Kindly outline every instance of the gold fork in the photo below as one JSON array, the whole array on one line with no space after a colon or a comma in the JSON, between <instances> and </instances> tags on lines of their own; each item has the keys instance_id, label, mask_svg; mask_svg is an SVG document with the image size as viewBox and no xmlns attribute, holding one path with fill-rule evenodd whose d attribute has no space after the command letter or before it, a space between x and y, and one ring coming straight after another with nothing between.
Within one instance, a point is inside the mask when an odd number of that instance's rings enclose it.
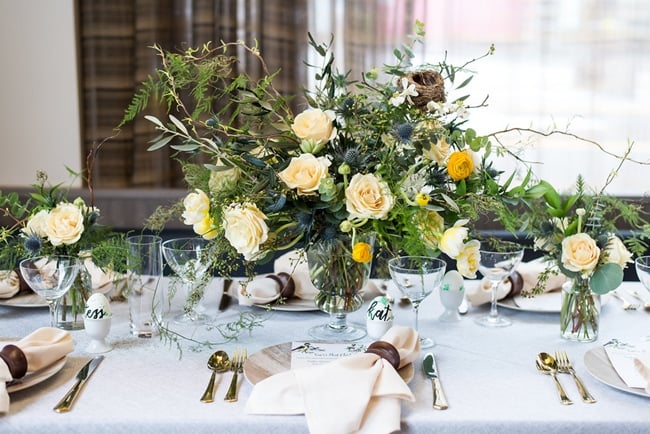
<instances>
[{"instance_id":1,"label":"gold fork","mask_svg":"<svg viewBox=\"0 0 650 434\"><path fill-rule=\"evenodd\" d=\"M611 291L613 292L609 292L616 298L619 299L622 303L622 308L625 310L637 310L639 306L637 304L633 304L631 303L626 299L620 295L615 291Z\"/></svg>"},{"instance_id":2,"label":"gold fork","mask_svg":"<svg viewBox=\"0 0 650 434\"><path fill-rule=\"evenodd\" d=\"M644 310L649 311L650 311L650 302L646 301L636 290L628 290L628 293L635 298L641 302L641 306Z\"/></svg>"},{"instance_id":3,"label":"gold fork","mask_svg":"<svg viewBox=\"0 0 650 434\"><path fill-rule=\"evenodd\" d=\"M559 372L571 374L581 395L583 401L587 403L595 403L596 401L586 388L582 382L577 375L570 361L566 352L562 351L555 353L555 357L557 362Z\"/></svg>"},{"instance_id":4,"label":"gold fork","mask_svg":"<svg viewBox=\"0 0 650 434\"><path fill-rule=\"evenodd\" d=\"M237 401L237 392L238 374L243 372L243 366L247 358L247 349L241 350L236 350L233 355L233 361L231 369L233 372L233 376L229 387L224 400L229 402L233 402Z\"/></svg>"}]
</instances>

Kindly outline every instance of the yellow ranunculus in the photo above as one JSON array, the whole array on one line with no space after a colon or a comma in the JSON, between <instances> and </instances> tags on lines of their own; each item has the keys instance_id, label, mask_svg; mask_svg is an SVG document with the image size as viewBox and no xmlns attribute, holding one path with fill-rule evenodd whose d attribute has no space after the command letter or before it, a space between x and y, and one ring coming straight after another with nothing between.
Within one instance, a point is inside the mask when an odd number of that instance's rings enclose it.
<instances>
[{"instance_id":1,"label":"yellow ranunculus","mask_svg":"<svg viewBox=\"0 0 650 434\"><path fill-rule=\"evenodd\" d=\"M444 228L444 219L438 212L424 208L420 208L417 212L413 214L412 221L413 226L419 231L422 242L423 241L427 248L433 249L437 249L439 244L439 238Z\"/></svg>"},{"instance_id":2,"label":"yellow ranunculus","mask_svg":"<svg viewBox=\"0 0 650 434\"><path fill-rule=\"evenodd\" d=\"M288 166L277 175L289 188L296 189L297 193L302 195L315 194L321 181L328 176L328 168L331 163L326 157L318 157L308 154L302 154L298 157L292 158Z\"/></svg>"},{"instance_id":3,"label":"yellow ranunculus","mask_svg":"<svg viewBox=\"0 0 650 434\"><path fill-rule=\"evenodd\" d=\"M388 185L372 174L355 174L350 181L348 186L345 191L346 203L346 208L349 214L349 218L356 218L385 219L392 208L394 203L394 198Z\"/></svg>"},{"instance_id":4,"label":"yellow ranunculus","mask_svg":"<svg viewBox=\"0 0 650 434\"><path fill-rule=\"evenodd\" d=\"M360 263L369 263L372 259L372 248L369 243L361 242L357 242L353 247L352 256L353 260Z\"/></svg>"},{"instance_id":5,"label":"yellow ranunculus","mask_svg":"<svg viewBox=\"0 0 650 434\"><path fill-rule=\"evenodd\" d=\"M456 259L456 265L457 269L464 277L472 279L476 278L476 273L478 270L480 259L480 242L477 240L470 240L469 242L465 243Z\"/></svg>"},{"instance_id":6,"label":"yellow ranunculus","mask_svg":"<svg viewBox=\"0 0 650 434\"><path fill-rule=\"evenodd\" d=\"M45 232L50 242L54 246L58 246L62 244L70 245L76 243L80 238L84 230L83 219L83 213L79 207L71 203L59 203L49 214L45 226Z\"/></svg>"},{"instance_id":7,"label":"yellow ranunculus","mask_svg":"<svg viewBox=\"0 0 650 434\"><path fill-rule=\"evenodd\" d=\"M268 239L268 234L269 230L265 220L268 218L259 210L255 204L249 203L242 204L231 204L228 208L224 210L223 216L224 236L238 253L242 254L246 260L254 260L260 250L260 246Z\"/></svg>"},{"instance_id":8,"label":"yellow ranunculus","mask_svg":"<svg viewBox=\"0 0 650 434\"><path fill-rule=\"evenodd\" d=\"M447 170L450 177L455 181L459 181L468 178L474 170L474 164L471 156L465 151L456 151L450 155L447 166Z\"/></svg>"},{"instance_id":9,"label":"yellow ranunculus","mask_svg":"<svg viewBox=\"0 0 650 434\"><path fill-rule=\"evenodd\" d=\"M214 219L207 214L203 220L193 225L193 229L195 233L208 240L214 239L218 235L218 231L214 224Z\"/></svg>"},{"instance_id":10,"label":"yellow ranunculus","mask_svg":"<svg viewBox=\"0 0 650 434\"><path fill-rule=\"evenodd\" d=\"M589 273L594 270L598 263L600 256L600 250L595 240L585 233L579 233L565 238L562 242L562 248L561 261L564 267L570 271L584 273Z\"/></svg>"},{"instance_id":11,"label":"yellow ranunculus","mask_svg":"<svg viewBox=\"0 0 650 434\"><path fill-rule=\"evenodd\" d=\"M183 200L184 209L182 216L185 224L192 225L200 223L208 216L210 208L210 201L207 195L201 189L196 189L195 192L189 193Z\"/></svg>"},{"instance_id":12,"label":"yellow ranunculus","mask_svg":"<svg viewBox=\"0 0 650 434\"><path fill-rule=\"evenodd\" d=\"M310 108L297 115L294 120L292 128L297 137L305 141L318 145L323 144L333 139L336 135L337 131L333 124L335 117L334 111L329 110L325 111L314 108Z\"/></svg>"},{"instance_id":13,"label":"yellow ranunculus","mask_svg":"<svg viewBox=\"0 0 650 434\"><path fill-rule=\"evenodd\" d=\"M470 231L463 225L467 222L466 218L455 223L453 227L447 229L443 234L440 240L439 245L440 250L451 258L456 259L460 254L463 248L465 239L466 239Z\"/></svg>"}]
</instances>

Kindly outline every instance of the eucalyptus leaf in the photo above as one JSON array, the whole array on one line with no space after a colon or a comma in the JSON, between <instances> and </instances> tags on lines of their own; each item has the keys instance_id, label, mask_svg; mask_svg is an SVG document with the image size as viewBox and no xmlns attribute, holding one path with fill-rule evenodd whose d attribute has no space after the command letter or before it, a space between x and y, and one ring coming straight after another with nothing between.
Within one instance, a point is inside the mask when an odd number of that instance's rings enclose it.
<instances>
[{"instance_id":1,"label":"eucalyptus leaf","mask_svg":"<svg viewBox=\"0 0 650 434\"><path fill-rule=\"evenodd\" d=\"M590 287L593 292L597 294L605 294L617 288L623 281L624 276L623 269L618 264L612 263L606 263L598 267L593 273L590 279Z\"/></svg>"}]
</instances>

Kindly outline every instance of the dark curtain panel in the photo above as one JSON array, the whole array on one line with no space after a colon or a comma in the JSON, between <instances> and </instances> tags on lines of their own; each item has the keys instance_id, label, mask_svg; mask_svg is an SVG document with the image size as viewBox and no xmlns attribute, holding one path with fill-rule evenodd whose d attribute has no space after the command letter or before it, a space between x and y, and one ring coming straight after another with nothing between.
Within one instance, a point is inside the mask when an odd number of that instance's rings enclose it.
<instances>
[{"instance_id":1,"label":"dark curtain panel","mask_svg":"<svg viewBox=\"0 0 650 434\"><path fill-rule=\"evenodd\" d=\"M158 59L150 46L156 43L169 50L200 46L209 41L234 41L240 38L250 44L256 39L271 71L282 70L276 83L277 89L286 94L298 94L306 72L302 62L305 58L307 26L307 0L78 0L81 73L83 147L86 154L102 140L115 134L114 130L138 85L150 75L158 65ZM183 180L177 163L164 151L147 152L148 143L156 134L149 122L141 119L124 126L119 134L102 143L94 168L93 185L99 188L160 188L183 187ZM248 64L243 57L239 67L253 77L259 77L258 65Z\"/></svg>"}]
</instances>

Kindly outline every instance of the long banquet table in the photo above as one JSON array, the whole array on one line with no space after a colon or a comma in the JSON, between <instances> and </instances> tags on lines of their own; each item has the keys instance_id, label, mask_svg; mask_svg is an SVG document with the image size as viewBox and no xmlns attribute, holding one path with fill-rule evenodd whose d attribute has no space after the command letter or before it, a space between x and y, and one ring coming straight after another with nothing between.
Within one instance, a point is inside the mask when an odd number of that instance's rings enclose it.
<instances>
[{"instance_id":1,"label":"long banquet table","mask_svg":"<svg viewBox=\"0 0 650 434\"><path fill-rule=\"evenodd\" d=\"M514 324L507 328L487 329L475 324L474 317L487 312L487 305L474 308L457 323L442 323L437 318L443 311L435 291L420 307L420 332L436 339L436 346L432 350L436 355L443 384L450 406L446 412L432 409L432 387L420 369L421 354L414 378L409 383L417 402L402 404L401 433L513 432L544 433L648 432L650 428L650 399L612 388L590 375L584 364L583 354L614 338L637 342L642 337L650 335L650 311L623 311L617 299L606 300L602 309L600 336L594 343L574 343L559 338L559 313L543 313L500 308L500 312L510 317ZM0 432L51 433L190 433L302 433L307 432L304 416L263 416L245 414L245 403L253 388L245 378L240 382L239 401L230 404L222 399L231 377L230 372L217 379L215 403L206 404L199 401L211 374L205 364L213 349L197 348L185 341L181 342L182 353L175 344L157 338L145 339L129 335L127 303L112 302L113 321L108 341L113 347L86 386L71 412L58 415L51 409L71 386L77 372L90 357L85 351L89 338L83 330L71 332L76 346L61 371L43 382L12 394L10 413L0 417ZM217 317L220 322L232 321L240 311L252 311L264 317L263 326L241 336L238 341L217 345L230 353L237 348L246 347L250 355L269 346L291 341L308 340L306 329L328 319L324 313L271 311L234 304ZM579 375L598 402L594 404L582 403L571 377L560 374L560 379L574 402L571 406L561 405L551 378L536 371L534 360L539 351L553 352L567 350ZM21 308L0 306L0 341L21 337L49 322L47 308ZM413 316L411 309L395 303L396 324L412 325ZM365 307L349 316L352 321L362 322L365 318ZM638 282L624 282L623 287L644 290ZM213 331L208 338L219 340Z\"/></svg>"}]
</instances>

